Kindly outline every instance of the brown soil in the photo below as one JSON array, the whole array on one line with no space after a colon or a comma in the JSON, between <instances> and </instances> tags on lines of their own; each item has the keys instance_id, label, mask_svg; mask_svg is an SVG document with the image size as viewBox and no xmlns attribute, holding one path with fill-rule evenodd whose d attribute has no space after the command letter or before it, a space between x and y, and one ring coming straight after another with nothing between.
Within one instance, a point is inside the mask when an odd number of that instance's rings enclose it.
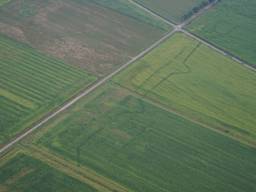
<instances>
[{"instance_id":1,"label":"brown soil","mask_svg":"<svg viewBox=\"0 0 256 192\"><path fill-rule=\"evenodd\" d=\"M0 22L0 33L7 34L9 34L7 35L18 40L19 41L23 42L27 42L26 38L23 31L18 27L12 26L8 24Z\"/></svg>"}]
</instances>

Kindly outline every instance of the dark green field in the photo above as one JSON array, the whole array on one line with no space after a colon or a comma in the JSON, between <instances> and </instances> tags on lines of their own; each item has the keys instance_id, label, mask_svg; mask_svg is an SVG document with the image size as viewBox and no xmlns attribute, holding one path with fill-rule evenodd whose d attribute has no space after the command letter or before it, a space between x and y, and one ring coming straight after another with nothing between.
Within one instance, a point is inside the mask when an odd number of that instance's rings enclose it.
<instances>
[{"instance_id":1,"label":"dark green field","mask_svg":"<svg viewBox=\"0 0 256 192\"><path fill-rule=\"evenodd\" d=\"M0 32L25 43L45 53L63 60L67 63L82 67L95 74L101 76L108 74L115 68L124 63L150 45L170 29L170 27L149 14L144 12L125 0L97 1L99 0L61 0L57 1L53 0L21 0L13 0L0 8Z\"/></svg>"},{"instance_id":2,"label":"dark green field","mask_svg":"<svg viewBox=\"0 0 256 192\"><path fill-rule=\"evenodd\" d=\"M73 67L55 59L47 57L32 49L0 35L0 133L0 145L4 143L25 128L42 116L46 112L63 103L68 98L82 88L84 88L96 79L84 71Z\"/></svg>"},{"instance_id":3,"label":"dark green field","mask_svg":"<svg viewBox=\"0 0 256 192\"><path fill-rule=\"evenodd\" d=\"M133 0L136 2L152 10L163 17L169 20L176 22L181 22L184 15L185 15L193 9L193 8L197 6L205 0Z\"/></svg>"},{"instance_id":4,"label":"dark green field","mask_svg":"<svg viewBox=\"0 0 256 192\"><path fill-rule=\"evenodd\" d=\"M63 192L96 192L96 190L77 180L51 167L43 162L26 155L22 153L18 153L12 158L8 161L0 166L1 171L0 172L0 191L3 192Z\"/></svg>"},{"instance_id":5,"label":"dark green field","mask_svg":"<svg viewBox=\"0 0 256 192\"><path fill-rule=\"evenodd\" d=\"M87 99L81 101L71 109L57 118L45 127L43 133L39 132L36 138L37 148L46 147L54 153L72 161L82 169L84 166L94 170L101 174L118 182L132 191L144 192L179 191L187 192L204 191L223 191L227 192L240 191L252 191L256 189L255 179L256 161L256 151L235 141L184 119L178 116L163 110L131 95L127 90L121 89L109 85L98 90Z\"/></svg>"},{"instance_id":6,"label":"dark green field","mask_svg":"<svg viewBox=\"0 0 256 192\"><path fill-rule=\"evenodd\" d=\"M206 39L220 47L230 52L246 61L253 66L256 66L256 29L256 0L223 0L214 8L210 10L205 14L201 17L196 20L189 26L189 30L198 35Z\"/></svg>"},{"instance_id":7,"label":"dark green field","mask_svg":"<svg viewBox=\"0 0 256 192\"><path fill-rule=\"evenodd\" d=\"M177 33L167 41L114 78L115 82L140 94L144 97L152 99L183 115L196 121L201 122L247 142L250 142L256 146L256 109L256 102L255 98L256 92L256 76L254 72L209 48L203 44L181 33Z\"/></svg>"}]
</instances>

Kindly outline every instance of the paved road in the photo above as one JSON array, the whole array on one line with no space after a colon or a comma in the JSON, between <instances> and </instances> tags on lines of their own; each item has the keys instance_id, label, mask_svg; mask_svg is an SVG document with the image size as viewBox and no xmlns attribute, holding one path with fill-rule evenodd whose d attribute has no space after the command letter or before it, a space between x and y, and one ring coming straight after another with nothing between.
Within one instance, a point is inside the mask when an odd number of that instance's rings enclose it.
<instances>
[{"instance_id":1,"label":"paved road","mask_svg":"<svg viewBox=\"0 0 256 192\"><path fill-rule=\"evenodd\" d=\"M217 0L204 8L187 20L182 23L178 24L176 24L173 22L166 19L153 11L142 5L138 3L133 0L128 0L132 3L138 7L160 19L175 29L175 31L179 31L184 33L192 38L197 40L202 43L218 52L230 58L236 62L240 63L240 64L249 69L256 72L256 68L254 68L238 57L234 55L227 51L223 50L211 43L210 43L203 39L197 36L185 29L183 28L189 24L198 17L218 3L218 1Z\"/></svg>"},{"instance_id":2,"label":"paved road","mask_svg":"<svg viewBox=\"0 0 256 192\"><path fill-rule=\"evenodd\" d=\"M165 35L159 40L146 49L126 63L120 67L110 74L103 78L98 81L83 92L71 100L66 103L59 109L43 119L37 124L23 133L7 144L3 146L0 150L0 155L7 151L7 150L27 136L36 130L59 114L74 104L79 100L90 93L103 84L109 80L115 75L117 74L142 57L167 39L171 36L177 31L173 30Z\"/></svg>"}]
</instances>

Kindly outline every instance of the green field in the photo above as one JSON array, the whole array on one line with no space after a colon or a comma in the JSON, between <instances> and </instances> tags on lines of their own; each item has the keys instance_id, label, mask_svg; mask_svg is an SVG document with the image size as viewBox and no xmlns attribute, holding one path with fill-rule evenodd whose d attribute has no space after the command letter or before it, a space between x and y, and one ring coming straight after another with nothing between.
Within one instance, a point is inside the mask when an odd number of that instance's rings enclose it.
<instances>
[{"instance_id":1,"label":"green field","mask_svg":"<svg viewBox=\"0 0 256 192\"><path fill-rule=\"evenodd\" d=\"M222 48L241 58L246 61L253 66L256 66L256 43L256 26L255 22L256 18L256 0L223 0L214 8L210 10L205 14L201 17L196 20L189 26L189 30L213 43Z\"/></svg>"},{"instance_id":2,"label":"green field","mask_svg":"<svg viewBox=\"0 0 256 192\"><path fill-rule=\"evenodd\" d=\"M50 0L46 1L40 0L36 1L32 0L13 0L5 6L0 7L0 32L25 43L45 53L63 60L67 63L82 67L99 76L105 75L113 71L117 67L124 63L157 40L171 28L168 25L126 1L122 0L101 1L97 0L58 0L60 1Z\"/></svg>"},{"instance_id":3,"label":"green field","mask_svg":"<svg viewBox=\"0 0 256 192\"><path fill-rule=\"evenodd\" d=\"M203 123L232 135L255 143L256 133L256 121L255 117L256 113L256 102L255 98L256 92L256 77L255 73L239 64L192 39L179 32L163 44L130 67L115 78L116 82L125 87L137 92L147 98L150 98L160 103L181 114L189 117L196 121Z\"/></svg>"},{"instance_id":4,"label":"green field","mask_svg":"<svg viewBox=\"0 0 256 192\"><path fill-rule=\"evenodd\" d=\"M40 0L0 0L0 150L0 192L256 192L256 75L252 67L238 63L232 55L249 63L256 68L256 4L256 0L219 0L217 5L212 7L185 27L199 38L194 38L179 27L201 7L213 1L206 0ZM197 39L201 38L232 54L224 55ZM143 7L172 22L178 23L175 29L155 15L147 11Z\"/></svg>"},{"instance_id":5,"label":"green field","mask_svg":"<svg viewBox=\"0 0 256 192\"><path fill-rule=\"evenodd\" d=\"M25 154L21 153L17 153L17 154L4 164L2 162L0 165L0 191L3 192L64 192L95 192L97 191L83 183L55 169L49 166L43 162Z\"/></svg>"},{"instance_id":6,"label":"green field","mask_svg":"<svg viewBox=\"0 0 256 192\"><path fill-rule=\"evenodd\" d=\"M11 0L0 0L0 6L1 6L9 2Z\"/></svg>"},{"instance_id":7,"label":"green field","mask_svg":"<svg viewBox=\"0 0 256 192\"><path fill-rule=\"evenodd\" d=\"M256 155L255 150L236 141L193 123L142 100L124 89L118 88L112 85L107 85L93 93L86 99L82 100L65 113L61 115L50 123L34 136L34 142L37 148L46 148L66 160L82 169L86 167L94 170L106 177L118 182L131 191L145 192L180 191L187 192L204 191L223 191L227 192L252 191L256 189L255 179L256 161Z\"/></svg>"},{"instance_id":8,"label":"green field","mask_svg":"<svg viewBox=\"0 0 256 192\"><path fill-rule=\"evenodd\" d=\"M66 64L58 60L47 57L36 51L22 44L20 44L10 39L0 35L0 145L4 143L33 122L39 119L46 112L60 105L68 98L82 88L84 88L96 79L84 71Z\"/></svg>"},{"instance_id":9,"label":"green field","mask_svg":"<svg viewBox=\"0 0 256 192\"><path fill-rule=\"evenodd\" d=\"M150 9L156 13L169 20L176 22L181 22L184 15L191 11L193 8L197 6L205 0L156 0L158 1L152 0L133 0L136 2Z\"/></svg>"},{"instance_id":10,"label":"green field","mask_svg":"<svg viewBox=\"0 0 256 192\"><path fill-rule=\"evenodd\" d=\"M135 5L126 0L81 0L77 0L75 1L83 2L87 2L89 1L102 6L113 10L118 12L123 15L126 15L137 20L141 21L142 23L146 23L157 28L167 31L168 30L170 30L170 26L169 26L164 22L154 17L152 17L152 15L147 12L143 11Z\"/></svg>"}]
</instances>

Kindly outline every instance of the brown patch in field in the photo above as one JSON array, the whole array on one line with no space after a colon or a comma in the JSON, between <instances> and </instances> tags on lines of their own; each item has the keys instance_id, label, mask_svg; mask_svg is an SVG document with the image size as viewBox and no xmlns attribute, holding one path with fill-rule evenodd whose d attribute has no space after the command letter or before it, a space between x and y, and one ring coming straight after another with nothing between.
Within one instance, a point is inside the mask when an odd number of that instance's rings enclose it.
<instances>
[{"instance_id":1,"label":"brown patch in field","mask_svg":"<svg viewBox=\"0 0 256 192\"><path fill-rule=\"evenodd\" d=\"M115 136L124 140L128 140L132 138L133 137L126 132L116 128L112 128L114 129L111 129L111 133Z\"/></svg>"},{"instance_id":2,"label":"brown patch in field","mask_svg":"<svg viewBox=\"0 0 256 192\"><path fill-rule=\"evenodd\" d=\"M21 1L14 1L13 5L0 14L0 22L5 23L9 27L0 26L0 30L5 30L4 33L8 35L13 34L14 38L25 41L32 47L50 55L63 60L68 64L72 64L85 69L94 74L101 76L108 74L115 68L126 62L144 48L151 44L150 42L159 37L163 32L153 27L122 14L89 1L85 3L75 1L61 0L52 0L46 1L41 0L34 2L35 6L32 6L34 13L28 16L23 16L18 21L19 11L22 8Z\"/></svg>"},{"instance_id":3,"label":"brown patch in field","mask_svg":"<svg viewBox=\"0 0 256 192\"><path fill-rule=\"evenodd\" d=\"M48 49L49 52L61 58L63 58L73 55L71 56L78 60L82 60L86 57L88 60L93 61L97 59L108 60L108 59L112 59L113 56L109 54L101 53L97 52L97 50L90 48L85 45L82 44L81 41L78 40L73 38L68 37L61 40L55 40L53 44Z\"/></svg>"},{"instance_id":4,"label":"brown patch in field","mask_svg":"<svg viewBox=\"0 0 256 192\"><path fill-rule=\"evenodd\" d=\"M8 35L10 37L17 39L19 41L26 42L26 38L23 31L18 27L9 25L9 24L4 23L0 22L0 33L2 33Z\"/></svg>"},{"instance_id":5,"label":"brown patch in field","mask_svg":"<svg viewBox=\"0 0 256 192\"><path fill-rule=\"evenodd\" d=\"M71 63L74 59L78 65L82 67L85 66L91 66L87 68L93 72L97 72L97 67L100 68L111 68L113 64L112 63L112 62L107 63L106 61L114 61L118 56L118 55L115 50L110 50L114 48L109 46L109 47L108 51L104 52L100 52L100 51L85 44L77 39L70 37L64 37L66 38L58 39L54 40L53 42L49 42L49 46L45 46L46 48L45 52L46 51L50 54L52 54L61 59L71 61ZM102 60L101 64L98 62Z\"/></svg>"},{"instance_id":6,"label":"brown patch in field","mask_svg":"<svg viewBox=\"0 0 256 192\"><path fill-rule=\"evenodd\" d=\"M59 1L54 1L56 2L50 2L50 3L46 8L42 9L40 9L34 19L35 23L47 26L48 20L48 16L50 13L54 13L55 12L59 9L63 7L64 3Z\"/></svg>"},{"instance_id":7,"label":"brown patch in field","mask_svg":"<svg viewBox=\"0 0 256 192\"><path fill-rule=\"evenodd\" d=\"M0 192L5 192L9 191L7 187L5 185L1 185L0 183Z\"/></svg>"},{"instance_id":8,"label":"brown patch in field","mask_svg":"<svg viewBox=\"0 0 256 192\"><path fill-rule=\"evenodd\" d=\"M119 88L117 89L115 89L115 97L119 98L120 100L130 94L128 90L127 89Z\"/></svg>"},{"instance_id":9,"label":"brown patch in field","mask_svg":"<svg viewBox=\"0 0 256 192\"><path fill-rule=\"evenodd\" d=\"M22 169L15 175L7 180L6 183L8 185L10 185L14 183L20 179L21 178L25 176L34 171L33 169L29 168L24 168Z\"/></svg>"}]
</instances>

